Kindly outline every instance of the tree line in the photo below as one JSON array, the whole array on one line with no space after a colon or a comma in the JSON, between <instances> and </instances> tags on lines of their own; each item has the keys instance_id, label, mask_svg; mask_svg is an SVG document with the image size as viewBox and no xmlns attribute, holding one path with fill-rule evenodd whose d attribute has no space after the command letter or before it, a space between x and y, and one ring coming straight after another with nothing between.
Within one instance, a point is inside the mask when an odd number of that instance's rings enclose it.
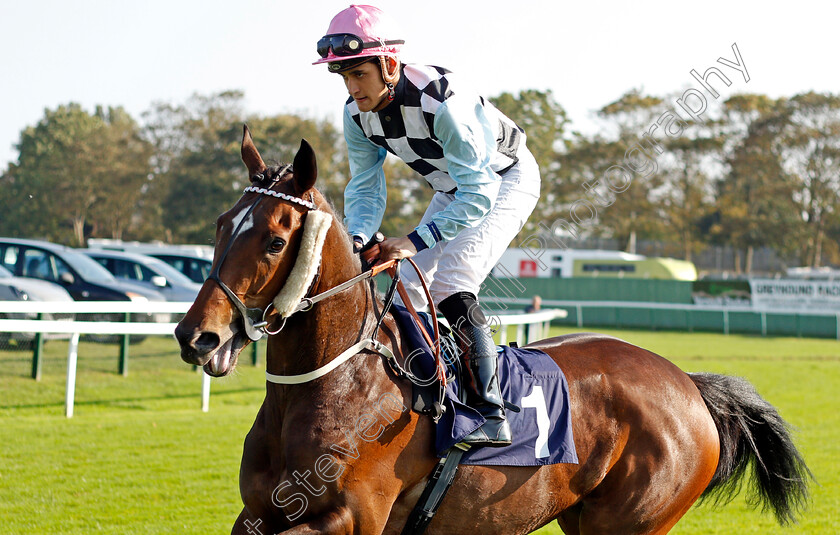
<instances>
[{"instance_id":1,"label":"tree line","mask_svg":"<svg viewBox=\"0 0 840 535\"><path fill-rule=\"evenodd\" d=\"M504 93L490 100L527 131L527 144L539 163L543 178L542 197L520 238L540 232L563 234L565 228L551 225L562 217L581 217L570 234L612 238L631 251L637 240L657 240L674 244L679 256L689 260L704 247L727 244L739 252L733 270L750 272L753 252L767 246L803 265L816 266L840 262L840 96L812 92L774 99L760 94L732 95L700 123L671 113L674 96L654 96L633 89L597 111L598 133L589 135L575 131L565 111L550 91L527 90L516 94ZM231 91L194 96L182 104L156 103L137 120L120 107L88 111L73 103L46 110L41 121L21 131L18 159L0 174L0 235L39 238L81 247L91 238L212 244L216 217L234 203L249 180L239 157L242 123L247 123L264 157L289 163L303 137L311 143L318 157L319 187L340 214L349 170L342 132L332 122L287 114L264 116L244 113L244 94ZM389 235L406 234L419 220L433 193L422 179L396 158L386 160L389 202L382 230ZM623 187L606 186L622 163L636 171Z\"/></svg>"}]
</instances>

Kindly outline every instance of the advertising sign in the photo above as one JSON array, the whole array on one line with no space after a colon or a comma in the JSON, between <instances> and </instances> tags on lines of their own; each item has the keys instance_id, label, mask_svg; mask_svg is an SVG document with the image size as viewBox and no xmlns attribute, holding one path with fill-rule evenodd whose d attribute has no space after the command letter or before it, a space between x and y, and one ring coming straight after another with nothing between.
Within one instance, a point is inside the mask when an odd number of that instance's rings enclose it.
<instances>
[{"instance_id":1,"label":"advertising sign","mask_svg":"<svg viewBox=\"0 0 840 535\"><path fill-rule=\"evenodd\" d=\"M537 269L537 265L536 261L530 260L520 260L519 265L519 277L524 278L530 278L538 276Z\"/></svg>"},{"instance_id":2,"label":"advertising sign","mask_svg":"<svg viewBox=\"0 0 840 535\"><path fill-rule=\"evenodd\" d=\"M791 280L777 279L751 279L750 284L752 307L763 309L785 308L792 309L805 309L817 311L840 311L840 281Z\"/></svg>"}]
</instances>

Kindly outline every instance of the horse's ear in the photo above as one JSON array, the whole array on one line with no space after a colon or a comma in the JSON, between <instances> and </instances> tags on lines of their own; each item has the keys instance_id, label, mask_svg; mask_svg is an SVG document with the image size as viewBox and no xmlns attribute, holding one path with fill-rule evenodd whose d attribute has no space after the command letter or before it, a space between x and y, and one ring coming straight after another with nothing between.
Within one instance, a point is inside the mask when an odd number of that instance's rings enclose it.
<instances>
[{"instance_id":1,"label":"horse's ear","mask_svg":"<svg viewBox=\"0 0 840 535\"><path fill-rule=\"evenodd\" d=\"M297 194L301 194L309 190L314 186L317 176L317 168L315 154L313 149L305 139L302 139L300 147L294 159L293 165L294 173L294 183Z\"/></svg>"},{"instance_id":2,"label":"horse's ear","mask_svg":"<svg viewBox=\"0 0 840 535\"><path fill-rule=\"evenodd\" d=\"M249 176L252 182L260 180L259 176L267 168L254 144L248 127L244 124L244 129L241 150L241 156L243 161L248 168Z\"/></svg>"}]
</instances>

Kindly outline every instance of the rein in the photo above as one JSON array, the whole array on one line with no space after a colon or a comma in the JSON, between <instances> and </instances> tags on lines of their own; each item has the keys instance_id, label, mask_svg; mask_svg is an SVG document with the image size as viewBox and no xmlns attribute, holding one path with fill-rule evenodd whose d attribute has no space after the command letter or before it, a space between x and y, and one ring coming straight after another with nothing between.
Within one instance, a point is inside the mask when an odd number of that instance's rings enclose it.
<instances>
[{"instance_id":1,"label":"rein","mask_svg":"<svg viewBox=\"0 0 840 535\"><path fill-rule=\"evenodd\" d=\"M422 384L423 379L416 378L411 372L400 365L391 349L384 345L376 339L376 334L389 308L393 294L393 285L397 288L415 322L434 353L437 365L437 377L441 388L440 399L443 400L443 389L446 384L444 365L440 355L441 347L437 322L433 318L434 328L434 339L428 334L407 295L399 275L399 263L393 259L373 267L369 270L311 298L304 298L295 311L309 311L315 303L349 288L354 284L370 278L386 270L393 270L393 283L375 328L371 337L365 338L349 348L328 363L306 374L290 375L277 375L266 372L266 381L277 384L302 384L324 376L365 349L370 349L384 356L397 376L406 377L418 384ZM434 306L427 286L421 275L420 278L434 315ZM408 262L420 273L416 264L409 257Z\"/></svg>"},{"instance_id":2,"label":"rein","mask_svg":"<svg viewBox=\"0 0 840 535\"><path fill-rule=\"evenodd\" d=\"M330 289L310 297L305 297L306 290L311 288L331 217L318 210L313 202L289 195L272 189L292 166L287 165L273 175L271 186L267 188L252 186L244 188L245 193L253 192L261 194L251 205L238 223L217 263L208 278L217 283L243 318L245 333L251 341L258 341L264 335L276 335L283 329L290 315L311 310L315 304L348 289L358 283L371 278L386 270L393 270L394 282L405 304L427 342L432 349L437 362L437 375L442 389L446 384L445 371L440 354L439 334L431 296L418 267L411 259L407 259L418 273L431 309L434 326L434 339L427 333L409 299L399 276L398 262L394 260L375 265L370 269ZM300 256L296 261L285 286L265 309L250 308L218 277L221 267L243 226L265 195L301 205L309 210L301 243L302 249L308 237L311 242L308 258L304 258L299 271ZM278 384L302 384L324 376L365 349L371 349L385 356L396 374L414 379L410 371L404 369L399 365L393 352L376 339L376 335L390 305L394 287L389 290L384 307L371 337L362 340L346 350L328 363L308 373L288 376L266 373L266 381ZM268 313L273 306L284 320L276 331L268 330ZM290 279L297 276L299 287L287 289ZM278 301L285 301L290 299L297 302L278 305Z\"/></svg>"},{"instance_id":3,"label":"rein","mask_svg":"<svg viewBox=\"0 0 840 535\"><path fill-rule=\"evenodd\" d=\"M298 305L293 310L291 314L298 312L310 310L314 304L327 298L337 294L351 287L357 283L373 277L386 270L395 266L397 261L390 260L384 263L374 266L369 270L362 273L330 289L311 297L304 297Z\"/></svg>"}]
</instances>

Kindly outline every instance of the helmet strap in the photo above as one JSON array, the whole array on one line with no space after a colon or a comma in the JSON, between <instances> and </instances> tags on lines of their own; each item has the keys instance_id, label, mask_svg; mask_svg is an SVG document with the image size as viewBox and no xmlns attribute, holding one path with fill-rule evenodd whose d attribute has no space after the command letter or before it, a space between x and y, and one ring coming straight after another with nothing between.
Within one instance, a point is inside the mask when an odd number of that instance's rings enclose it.
<instances>
[{"instance_id":1,"label":"helmet strap","mask_svg":"<svg viewBox=\"0 0 840 535\"><path fill-rule=\"evenodd\" d=\"M396 67L393 73L389 72L388 67L388 62L385 56L379 56L379 58L383 79L388 89L388 97L389 102L395 100L395 93L394 84L398 81L399 75L399 61L395 59Z\"/></svg>"}]
</instances>

